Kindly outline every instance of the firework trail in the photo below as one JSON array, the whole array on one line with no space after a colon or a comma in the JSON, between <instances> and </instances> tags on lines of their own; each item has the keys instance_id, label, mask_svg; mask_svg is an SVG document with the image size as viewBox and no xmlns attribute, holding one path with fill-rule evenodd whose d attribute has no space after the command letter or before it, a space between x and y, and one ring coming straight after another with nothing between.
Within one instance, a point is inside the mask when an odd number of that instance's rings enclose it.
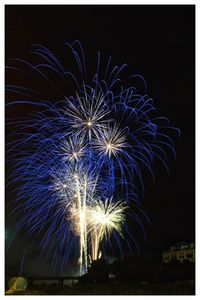
<instances>
[{"instance_id":1,"label":"firework trail","mask_svg":"<svg viewBox=\"0 0 200 300\"><path fill-rule=\"evenodd\" d=\"M7 112L21 105L31 112L19 118L11 116L7 118L8 131L7 158L9 173L7 186L11 186L17 202L11 213L18 219L15 234L24 229L28 239L40 239L41 256L45 254L46 259L51 256L53 271L61 265L61 273L65 271L66 262L73 253L79 257L80 275L87 270L89 256L93 259L97 259L100 254L100 246L103 242L110 243L110 236L113 236L122 252L120 241L125 235L129 236L131 241L126 240L129 246L132 242L138 248L135 238L129 234L126 217L128 213L146 234L142 219L149 221L147 216L141 209L138 197L139 190L143 190L143 169L147 170L153 177L152 165L155 159L159 159L168 172L167 157L169 152L175 156L173 137L180 133L178 129L170 125L168 118L158 116L152 100L146 93L146 84L142 76L130 76L124 79L123 74L126 65L111 67L111 56L105 66L101 65L101 58L99 52L97 56L97 65L92 76L87 75L86 62L81 44L77 40L71 44L66 43L65 47L70 50L75 60L76 71L69 71L50 50L40 45L34 45L30 60L12 59L7 68L8 78L10 73L17 74L17 83L7 86L8 97ZM138 77L144 85L144 94L140 95L131 82ZM32 65L31 60L38 62ZM20 86L23 81L26 86Z\"/></svg>"}]
</instances>

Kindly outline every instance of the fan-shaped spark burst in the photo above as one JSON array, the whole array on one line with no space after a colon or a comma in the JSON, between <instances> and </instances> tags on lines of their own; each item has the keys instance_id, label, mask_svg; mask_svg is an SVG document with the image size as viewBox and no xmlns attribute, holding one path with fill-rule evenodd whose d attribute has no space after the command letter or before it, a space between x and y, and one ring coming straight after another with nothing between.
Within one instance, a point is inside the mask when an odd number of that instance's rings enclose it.
<instances>
[{"instance_id":1,"label":"fan-shaped spark burst","mask_svg":"<svg viewBox=\"0 0 200 300\"><path fill-rule=\"evenodd\" d=\"M113 231L114 231L122 236L122 226L125 221L125 211L128 207L122 202L113 202L112 199L106 199L105 201L97 200L93 202L90 206L87 211L87 218L88 230L91 234L92 240L92 259L95 260L98 258L99 252L99 245L104 237L108 239Z\"/></svg>"},{"instance_id":2,"label":"fan-shaped spark burst","mask_svg":"<svg viewBox=\"0 0 200 300\"><path fill-rule=\"evenodd\" d=\"M84 211L83 208L80 214L78 207L73 203L69 208L68 206L68 211L67 220L71 221L71 228L74 233L79 236L81 235L81 229L85 221L87 229L87 235L90 234L91 236L91 244L92 250L91 254L92 260L96 260L99 256L100 252L99 251L99 247L100 243L104 238L109 239L110 235L114 231L122 236L123 236L122 227L125 222L125 211L127 208L126 204L122 202L113 202L112 199L106 199L105 201L99 200L93 200L89 206L85 207Z\"/></svg>"}]
</instances>

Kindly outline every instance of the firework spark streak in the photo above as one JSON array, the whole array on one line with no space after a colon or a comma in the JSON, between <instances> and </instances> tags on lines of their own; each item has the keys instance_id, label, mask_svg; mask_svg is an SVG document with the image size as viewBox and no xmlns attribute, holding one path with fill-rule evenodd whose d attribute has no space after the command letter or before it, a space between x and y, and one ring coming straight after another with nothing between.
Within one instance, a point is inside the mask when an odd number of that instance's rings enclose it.
<instances>
[{"instance_id":1,"label":"firework spark streak","mask_svg":"<svg viewBox=\"0 0 200 300\"><path fill-rule=\"evenodd\" d=\"M88 265L88 258L97 259L101 253L105 256L105 248L110 246L122 252L125 242L122 237L126 236L126 243L132 252L139 248L134 236L130 234L127 219L129 215L135 226L139 226L145 237L146 225L149 221L141 206L138 195L143 191L143 171L147 172L153 176L152 168L154 160L159 160L168 172L167 163L168 154L175 156L174 145L174 137L179 134L179 130L171 125L167 118L158 116L152 101L145 92L142 96L131 83L135 78L139 78L146 89L146 84L142 76L129 75L127 87L123 85L123 72L127 65L111 67L111 56L105 66L100 65L100 54L98 53L97 66L92 77L87 75L86 62L81 44L77 40L71 44L64 44L72 53L78 68L78 72L69 71L50 50L40 45L34 45L32 54L38 63L33 64L22 59L11 60L12 64L7 67L8 72L16 72L19 83L7 84L8 100L7 109L8 113L17 106L25 108L26 114L18 118L14 117L6 118L9 132L7 148L7 156L9 174L8 183L16 197L15 208L10 212L17 217L16 232L9 244L20 231L25 232L25 237L29 240L40 240L41 256L51 260L53 272L60 266L60 272L64 274L67 261L74 256L79 260L79 274L85 273ZM22 86L21 82L27 82L27 87ZM42 87L35 91L35 86Z\"/></svg>"}]
</instances>

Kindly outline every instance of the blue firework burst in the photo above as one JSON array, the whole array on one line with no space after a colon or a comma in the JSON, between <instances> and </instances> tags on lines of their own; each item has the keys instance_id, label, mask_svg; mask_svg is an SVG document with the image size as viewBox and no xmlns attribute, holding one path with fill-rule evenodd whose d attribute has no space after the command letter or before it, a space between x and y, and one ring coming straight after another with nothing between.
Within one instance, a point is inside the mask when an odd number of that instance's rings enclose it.
<instances>
[{"instance_id":1,"label":"blue firework burst","mask_svg":"<svg viewBox=\"0 0 200 300\"><path fill-rule=\"evenodd\" d=\"M76 41L71 44L66 43L65 46L71 49L78 71L73 72L67 69L50 50L40 45L34 45L31 53L37 62L33 64L28 61L17 59L12 60L12 66L8 66L8 72L16 72L19 84L7 85L8 97L8 110L13 107L22 105L31 108L32 112L21 118L8 118L7 123L10 129L10 141L7 145L7 152L9 173L8 182L16 196L16 203L15 208L11 213L20 217L16 225L16 234L21 230L25 230L27 239L40 238L41 254L47 258L51 256L53 271L59 265L63 271L69 257L73 254L81 259L85 258L80 271L84 272L86 268L86 262L92 242L89 234L82 238L84 244L80 243L81 238L75 233L73 219L67 216L91 205L98 198L102 204L110 199L117 204L119 200L126 203L129 207L126 211L141 228L145 236L144 218L149 221L146 215L141 208L138 195L139 191L138 182L143 186L143 169L147 169L149 173L153 176L152 166L155 159L159 159L167 170L167 158L170 151L175 156L173 136L179 134L179 130L171 125L166 117L159 117L151 99L146 93L146 83L142 77L138 76L144 84L144 94L140 95L132 84L123 84L123 72L127 65L111 67L111 56L104 67L100 62L100 56L98 52L96 68L92 76L88 76L84 54L81 44ZM129 232L127 223L123 222L124 235L128 245L138 248L137 242ZM113 231L113 239L105 240L108 245L114 240L121 252L123 247L120 241L122 236ZM25 77L29 79L26 87L21 85ZM67 86L72 90L72 94L68 95ZM129 82L134 81L134 76L129 76ZM73 251L77 247L83 250ZM82 225L87 227L86 220Z\"/></svg>"}]
</instances>

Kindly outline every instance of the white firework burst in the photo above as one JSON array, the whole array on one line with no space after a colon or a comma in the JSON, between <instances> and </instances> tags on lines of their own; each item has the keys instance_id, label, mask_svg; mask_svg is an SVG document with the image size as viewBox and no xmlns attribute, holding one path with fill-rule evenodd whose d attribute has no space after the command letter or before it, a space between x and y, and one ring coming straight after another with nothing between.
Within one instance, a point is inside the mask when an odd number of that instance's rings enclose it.
<instances>
[{"instance_id":1,"label":"white firework burst","mask_svg":"<svg viewBox=\"0 0 200 300\"><path fill-rule=\"evenodd\" d=\"M83 136L88 135L89 139L91 139L92 135L98 136L99 130L105 128L105 123L108 123L110 121L108 117L110 110L107 101L104 95L100 92L97 96L94 89L93 91L92 89L91 96L87 94L85 87L84 89L84 96L80 97L77 93L75 101L69 100L68 107L66 113L68 117L69 122L72 128L76 129L76 134L78 135L83 134Z\"/></svg>"},{"instance_id":2,"label":"white firework burst","mask_svg":"<svg viewBox=\"0 0 200 300\"><path fill-rule=\"evenodd\" d=\"M121 236L122 234L122 225L124 224L125 220L125 211L127 207L124 202L119 202L113 203L112 198L110 199L106 199L105 201L97 200L93 201L93 203L88 207L87 212L87 221L90 231L94 230L95 235L96 234L98 233L98 238L100 242L104 236L109 237L112 231L114 230L120 234Z\"/></svg>"},{"instance_id":3,"label":"white firework burst","mask_svg":"<svg viewBox=\"0 0 200 300\"><path fill-rule=\"evenodd\" d=\"M125 129L120 129L115 123L113 127L106 126L108 127L102 129L100 134L99 134L98 138L95 139L93 143L94 147L95 150L99 152L99 154L111 156L112 154L115 156L120 152L122 152L127 146Z\"/></svg>"},{"instance_id":4,"label":"white firework burst","mask_svg":"<svg viewBox=\"0 0 200 300\"><path fill-rule=\"evenodd\" d=\"M86 146L84 141L81 137L72 139L71 136L70 138L63 141L63 145L61 148L62 155L64 159L64 160L68 160L74 162L72 161L77 161L85 154L85 150Z\"/></svg>"}]
</instances>

